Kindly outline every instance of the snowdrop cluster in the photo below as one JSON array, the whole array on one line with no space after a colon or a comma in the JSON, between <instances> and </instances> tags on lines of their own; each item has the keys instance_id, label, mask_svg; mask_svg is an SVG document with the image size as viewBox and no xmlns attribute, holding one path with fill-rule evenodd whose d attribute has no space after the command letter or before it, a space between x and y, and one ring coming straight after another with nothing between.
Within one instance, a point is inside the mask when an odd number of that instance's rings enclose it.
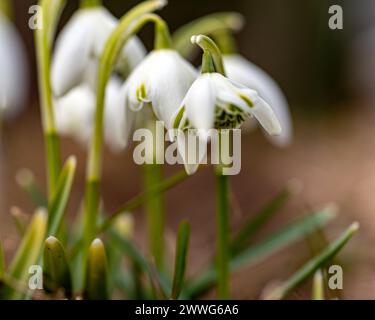
<instances>
[{"instance_id":1,"label":"snowdrop cluster","mask_svg":"<svg viewBox=\"0 0 375 320\"><path fill-rule=\"evenodd\" d=\"M116 150L125 149L136 125L143 126L151 119L162 120L172 142L178 136L172 131L177 129L186 132L190 129L198 129L200 139L209 142L204 132L213 129L230 129L239 128L246 122L257 121L279 146L286 146L292 139L292 126L287 102L282 92L274 80L259 68L238 54L225 55L221 58L225 74L215 69L215 61L212 61L212 70L208 71L202 66L201 73L175 50L167 26L163 29L164 45L147 54L143 45L135 34L127 41L113 69L113 74L106 87L105 104L104 132L107 143ZM58 37L53 59L51 75L53 90L56 102L56 116L57 128L61 134L69 135L84 143L88 142L92 134L95 110L96 89L99 60L109 36L119 22L102 6L82 8L75 13ZM193 166L186 164L185 168L190 175L198 169L198 163ZM198 44L205 36L195 36L191 42ZM183 145L179 145L179 152L182 157L186 157ZM160 28L155 27L155 37L159 36ZM154 116L148 115L151 109Z\"/></svg>"}]
</instances>

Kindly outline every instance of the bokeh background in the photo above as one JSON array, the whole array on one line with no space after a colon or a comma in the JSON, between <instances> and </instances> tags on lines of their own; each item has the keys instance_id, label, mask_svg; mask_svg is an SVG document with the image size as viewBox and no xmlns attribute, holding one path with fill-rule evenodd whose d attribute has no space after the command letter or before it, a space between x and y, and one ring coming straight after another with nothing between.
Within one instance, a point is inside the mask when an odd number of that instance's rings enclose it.
<instances>
[{"instance_id":1,"label":"bokeh background","mask_svg":"<svg viewBox=\"0 0 375 320\"><path fill-rule=\"evenodd\" d=\"M294 143L289 148L279 149L270 145L259 130L243 136L242 173L231 179L234 200L237 204L232 216L232 227L235 231L246 218L250 217L291 179L297 178L304 188L266 227L258 237L261 238L314 208L334 201L340 208L339 216L324 232L329 240L349 223L356 219L361 225L361 231L338 258L344 269L344 282L343 299L375 298L375 252L372 248L375 240L375 111L375 2L371 0L304 0L189 0L170 0L169 6L161 12L173 30L195 18L217 11L235 11L243 13L247 22L245 28L236 35L241 53L268 72L280 84L289 101L295 126ZM33 171L42 189L45 189L44 152L39 110L32 31L28 27L28 9L36 0L14 0L16 24L27 47L30 70L30 90L28 102L23 113L15 119L3 124L1 161L2 179L1 218L0 226L1 238L5 240L7 254L11 253L18 241L9 212L11 207L15 205L27 213L32 211L33 205L16 183L15 176L19 169L28 168ZM208 167L167 194L168 220L167 241L172 247L178 222L184 218L192 223L192 231L189 272L194 273L213 255L215 238L213 176ZM233 294L234 298L257 299L264 288L276 281L284 279L298 268L311 254L307 241L290 247L277 255L237 272L233 278ZM112 211L140 190L141 170L133 163L131 149L119 155L106 150L104 165L103 191L105 208ZM77 154L79 160L78 173L69 207L69 218L73 219L82 198L86 155L85 150L71 139L62 139L63 155ZM344 12L344 30L330 30L328 26L328 7L334 4L342 5ZM105 4L118 17L139 1L106 0ZM142 210L136 213L136 240L144 248L145 239ZM69 0L62 19L63 25L77 7L77 1ZM149 49L152 43L152 33L150 26L140 33ZM307 298L307 291L303 288L292 294L291 298ZM168 168L164 169L168 175L180 168Z\"/></svg>"}]
</instances>

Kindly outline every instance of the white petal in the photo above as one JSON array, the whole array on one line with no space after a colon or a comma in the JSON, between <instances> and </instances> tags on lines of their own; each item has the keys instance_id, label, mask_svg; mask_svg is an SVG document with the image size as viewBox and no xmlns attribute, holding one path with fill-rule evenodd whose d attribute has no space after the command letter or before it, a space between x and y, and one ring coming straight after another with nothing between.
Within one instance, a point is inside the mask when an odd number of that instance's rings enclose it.
<instances>
[{"instance_id":1,"label":"white petal","mask_svg":"<svg viewBox=\"0 0 375 320\"><path fill-rule=\"evenodd\" d=\"M278 119L269 104L261 98L259 96L255 91L249 89L248 91L243 90L243 94L247 96L248 100L249 98L254 105L249 109L251 114L255 117L264 129L271 135L280 135L282 132L282 128Z\"/></svg>"},{"instance_id":2,"label":"white petal","mask_svg":"<svg viewBox=\"0 0 375 320\"><path fill-rule=\"evenodd\" d=\"M241 56L239 55L226 55L224 58L224 62L225 68L228 78L242 84L251 89L253 89L258 92L261 97L271 106L280 122L282 129L282 133L278 136L270 136L271 141L280 146L288 145L291 142L293 134L293 128L291 118L287 101L282 91L278 85L268 74L258 67Z\"/></svg>"},{"instance_id":3,"label":"white petal","mask_svg":"<svg viewBox=\"0 0 375 320\"><path fill-rule=\"evenodd\" d=\"M84 75L86 67L90 60L90 54L92 47L93 38L95 35L95 30L91 12L90 10L80 10L73 15L73 16L57 38L55 51L54 51L51 71L52 85L54 92L57 96L63 95L81 82Z\"/></svg>"},{"instance_id":4,"label":"white petal","mask_svg":"<svg viewBox=\"0 0 375 320\"><path fill-rule=\"evenodd\" d=\"M180 106L183 99L190 86L196 78L196 70L176 52L173 50L156 50L148 55L133 71L127 81L130 106L134 109L140 103L137 97L137 90L144 85L146 96L146 101L151 103L155 114L158 119L162 121L167 129L171 128L172 117Z\"/></svg>"},{"instance_id":5,"label":"white petal","mask_svg":"<svg viewBox=\"0 0 375 320\"><path fill-rule=\"evenodd\" d=\"M104 132L106 141L113 151L119 151L124 148L125 148L126 144L124 141L122 126L123 124L121 119L123 111L124 106L119 107L119 94L121 87L121 81L113 76L109 81L106 89L105 102L105 121Z\"/></svg>"},{"instance_id":6,"label":"white petal","mask_svg":"<svg viewBox=\"0 0 375 320\"><path fill-rule=\"evenodd\" d=\"M95 96L91 89L86 85L82 85L75 88L62 97L55 101L55 113L57 129L60 134L72 137L83 143L87 143L89 141L92 129L95 107Z\"/></svg>"},{"instance_id":7,"label":"white petal","mask_svg":"<svg viewBox=\"0 0 375 320\"><path fill-rule=\"evenodd\" d=\"M100 57L110 34L114 31L118 23L118 19L111 14L106 8L100 7L101 8L94 9L96 18L95 17L96 22L95 27L96 29L94 43L94 54L96 58ZM125 69L128 73L135 68L144 58L146 54L146 50L144 46L138 37L134 36L128 40L121 53L115 69L121 70Z\"/></svg>"},{"instance_id":8,"label":"white petal","mask_svg":"<svg viewBox=\"0 0 375 320\"><path fill-rule=\"evenodd\" d=\"M8 19L0 13L0 70L1 74L0 79L0 109L4 118L9 118L15 116L24 105L27 91L28 81L28 70L26 62L24 47L17 31Z\"/></svg>"},{"instance_id":9,"label":"white petal","mask_svg":"<svg viewBox=\"0 0 375 320\"><path fill-rule=\"evenodd\" d=\"M211 74L203 74L195 81L189 90L182 104L185 106L186 114L193 127L199 129L208 130L213 128L215 119L216 97L217 93L212 80Z\"/></svg>"},{"instance_id":10,"label":"white petal","mask_svg":"<svg viewBox=\"0 0 375 320\"><path fill-rule=\"evenodd\" d=\"M188 175L193 175L197 171L199 166L206 157L207 147L207 140L205 140L190 131L183 132L180 130L177 135L177 145L179 154L182 159L186 171ZM189 136L193 139L197 138L198 142L197 145L198 150L191 150L192 146L188 144ZM199 143L200 147L198 147Z\"/></svg>"}]
</instances>

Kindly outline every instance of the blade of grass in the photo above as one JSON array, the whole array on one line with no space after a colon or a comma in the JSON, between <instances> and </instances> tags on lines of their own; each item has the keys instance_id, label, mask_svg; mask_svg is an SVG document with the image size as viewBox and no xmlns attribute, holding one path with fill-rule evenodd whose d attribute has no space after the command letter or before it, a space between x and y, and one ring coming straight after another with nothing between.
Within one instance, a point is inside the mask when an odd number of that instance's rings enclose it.
<instances>
[{"instance_id":1,"label":"blade of grass","mask_svg":"<svg viewBox=\"0 0 375 320\"><path fill-rule=\"evenodd\" d=\"M334 241L327 246L321 253L310 260L286 281L280 286L273 291L266 299L271 299L278 300L282 299L295 288L297 287L313 274L317 270L323 266L331 260L345 245L358 230L360 225L356 222L355 222Z\"/></svg>"},{"instance_id":2,"label":"blade of grass","mask_svg":"<svg viewBox=\"0 0 375 320\"><path fill-rule=\"evenodd\" d=\"M2 278L5 273L6 267L5 261L5 257L3 247L2 242L0 242L0 279Z\"/></svg>"},{"instance_id":3,"label":"blade of grass","mask_svg":"<svg viewBox=\"0 0 375 320\"><path fill-rule=\"evenodd\" d=\"M37 264L40 254L46 230L47 222L47 212L43 209L38 209L34 215L30 224L27 230L9 267L8 273L10 277L27 286L28 272L30 266ZM13 290L10 288L5 288L4 293L5 299L21 299L22 294Z\"/></svg>"},{"instance_id":4,"label":"blade of grass","mask_svg":"<svg viewBox=\"0 0 375 320\"><path fill-rule=\"evenodd\" d=\"M250 265L263 259L295 242L304 238L308 234L312 232L317 228L325 225L334 218L336 210L334 206L328 206L322 210L307 216L285 227L256 244L254 244L231 259L230 268L232 272L243 266ZM215 268L211 265L200 277L194 280L187 286L186 295L192 298L195 298L210 289L215 285L217 276L216 275Z\"/></svg>"},{"instance_id":5,"label":"blade of grass","mask_svg":"<svg viewBox=\"0 0 375 320\"><path fill-rule=\"evenodd\" d=\"M85 298L92 300L105 300L109 298L108 285L108 270L106 254L104 246L100 239L95 239L90 246L89 250L87 268L86 277Z\"/></svg>"},{"instance_id":6,"label":"blade of grass","mask_svg":"<svg viewBox=\"0 0 375 320\"><path fill-rule=\"evenodd\" d=\"M59 240L52 236L50 236L45 240L44 247L43 263L44 267L43 269L44 273L44 287L47 292L55 293L63 289L64 293L67 298L72 298L72 279L71 275L70 270L66 256L65 251Z\"/></svg>"},{"instance_id":7,"label":"blade of grass","mask_svg":"<svg viewBox=\"0 0 375 320\"><path fill-rule=\"evenodd\" d=\"M249 240L255 235L258 230L278 212L289 199L292 195L297 193L299 189L299 185L292 181L282 190L257 213L254 218L250 219L239 231L236 235L231 242L231 249L233 254L237 253L249 245Z\"/></svg>"},{"instance_id":8,"label":"blade of grass","mask_svg":"<svg viewBox=\"0 0 375 320\"><path fill-rule=\"evenodd\" d=\"M184 279L189 245L190 227L188 221L182 221L179 227L177 239L176 248L175 266L171 298L177 300L181 292L183 285Z\"/></svg>"},{"instance_id":9,"label":"blade of grass","mask_svg":"<svg viewBox=\"0 0 375 320\"><path fill-rule=\"evenodd\" d=\"M145 201L151 197L159 194L172 188L185 180L189 177L183 169L176 174L168 178L161 182L153 188L145 191L136 196L127 202L119 209L110 216L104 220L101 226L99 231L104 231L111 226L115 219L120 215L129 212L131 212L142 205Z\"/></svg>"},{"instance_id":10,"label":"blade of grass","mask_svg":"<svg viewBox=\"0 0 375 320\"><path fill-rule=\"evenodd\" d=\"M165 292L171 292L171 286L163 275L156 270L152 270L152 266L148 262L146 258L141 254L141 252L132 241L120 236L117 232L113 230L109 230L107 233L110 241L117 244L122 251L132 260L141 271L149 277L155 289L161 288L163 292L158 294L161 296L165 296Z\"/></svg>"},{"instance_id":11,"label":"blade of grass","mask_svg":"<svg viewBox=\"0 0 375 320\"><path fill-rule=\"evenodd\" d=\"M49 212L48 221L47 234L55 236L60 227L63 220L63 215L67 205L73 182L75 172L76 168L76 158L72 156L69 157L64 166L59 177L56 189L51 202L49 206Z\"/></svg>"}]
</instances>

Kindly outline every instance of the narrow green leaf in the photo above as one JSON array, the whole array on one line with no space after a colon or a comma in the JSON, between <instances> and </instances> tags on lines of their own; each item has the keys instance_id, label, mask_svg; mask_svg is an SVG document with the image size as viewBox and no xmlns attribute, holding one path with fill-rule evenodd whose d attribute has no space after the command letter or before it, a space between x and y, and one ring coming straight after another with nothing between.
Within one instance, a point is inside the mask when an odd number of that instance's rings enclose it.
<instances>
[{"instance_id":1,"label":"narrow green leaf","mask_svg":"<svg viewBox=\"0 0 375 320\"><path fill-rule=\"evenodd\" d=\"M49 206L49 212L47 234L50 235L56 235L57 232L63 220L63 215L67 205L73 182L76 166L76 158L72 156L69 157L64 166L59 177L56 189L51 202Z\"/></svg>"},{"instance_id":2,"label":"narrow green leaf","mask_svg":"<svg viewBox=\"0 0 375 320\"><path fill-rule=\"evenodd\" d=\"M130 240L120 236L117 232L113 230L109 230L108 233L109 238L112 242L117 244L121 250L125 253L142 272L149 277L152 284L155 290L161 289L160 296L164 296L166 292L171 292L171 286L163 275L156 270L153 270L151 266L148 262L146 258L142 255L140 249Z\"/></svg>"},{"instance_id":3,"label":"narrow green leaf","mask_svg":"<svg viewBox=\"0 0 375 320\"><path fill-rule=\"evenodd\" d=\"M358 230L360 225L356 222L355 222L339 237L334 241L327 246L321 253L310 260L303 266L293 275L279 287L274 290L266 299L273 299L277 300L282 299L292 290L297 287L313 274L314 272L322 267L332 259L345 245Z\"/></svg>"},{"instance_id":4,"label":"narrow green leaf","mask_svg":"<svg viewBox=\"0 0 375 320\"><path fill-rule=\"evenodd\" d=\"M178 232L176 247L175 268L173 281L171 298L177 300L181 292L183 285L184 279L189 245L190 227L188 221L181 221Z\"/></svg>"},{"instance_id":5,"label":"narrow green leaf","mask_svg":"<svg viewBox=\"0 0 375 320\"><path fill-rule=\"evenodd\" d=\"M197 19L183 26L176 31L173 35L172 39L174 44L174 48L182 55L186 58L191 56L194 46L191 45L190 40L191 37L196 34L204 34L209 35L215 32L222 30L229 30L236 31L241 29L243 25L244 21L243 17L241 14L233 12L222 12L208 15Z\"/></svg>"},{"instance_id":6,"label":"narrow green leaf","mask_svg":"<svg viewBox=\"0 0 375 320\"><path fill-rule=\"evenodd\" d=\"M15 280L27 287L29 273L28 273L29 267L38 263L38 261L46 232L47 220L47 212L43 209L38 209L34 215L28 228L9 267L8 275ZM22 293L16 291L10 288L6 288L4 295L6 299L18 299L22 297Z\"/></svg>"},{"instance_id":7,"label":"narrow green leaf","mask_svg":"<svg viewBox=\"0 0 375 320\"><path fill-rule=\"evenodd\" d=\"M100 239L95 239L91 244L89 250L87 268L86 277L85 298L92 300L105 300L109 298L108 285L108 272L107 259L105 249L103 244Z\"/></svg>"},{"instance_id":8,"label":"narrow green leaf","mask_svg":"<svg viewBox=\"0 0 375 320\"><path fill-rule=\"evenodd\" d=\"M5 258L3 247L2 243L0 241L0 279L2 278L4 274L6 269Z\"/></svg>"},{"instance_id":9,"label":"narrow green leaf","mask_svg":"<svg viewBox=\"0 0 375 320\"><path fill-rule=\"evenodd\" d=\"M67 298L71 298L72 294L72 280L69 266L65 251L59 240L52 236L45 239L43 260L44 268L43 267L44 275L44 287L47 292L57 293L59 290L63 290Z\"/></svg>"},{"instance_id":10,"label":"narrow green leaf","mask_svg":"<svg viewBox=\"0 0 375 320\"><path fill-rule=\"evenodd\" d=\"M322 271L320 269L315 272L313 280L312 297L313 300L324 300L324 277Z\"/></svg>"},{"instance_id":11,"label":"narrow green leaf","mask_svg":"<svg viewBox=\"0 0 375 320\"><path fill-rule=\"evenodd\" d=\"M130 212L139 207L147 201L150 197L158 195L172 188L185 180L190 176L186 174L185 170L182 170L172 176L167 178L162 181L157 185L152 188L141 193L128 201L119 209L110 216L105 219L101 224L99 231L104 231L110 227L118 216L125 213Z\"/></svg>"},{"instance_id":12,"label":"narrow green leaf","mask_svg":"<svg viewBox=\"0 0 375 320\"><path fill-rule=\"evenodd\" d=\"M17 183L24 191L29 197L34 205L38 207L43 207L47 208L48 205L47 200L45 196L38 185L35 179L35 177L32 171L28 169L24 168L24 169L19 170L16 175L16 181Z\"/></svg>"},{"instance_id":13,"label":"narrow green leaf","mask_svg":"<svg viewBox=\"0 0 375 320\"><path fill-rule=\"evenodd\" d=\"M252 264L261 260L297 241L303 239L317 228L321 227L325 225L334 218L336 210L334 206L328 206L322 210L307 216L285 227L279 231L269 236L264 240L251 246L237 255L232 257L230 265L231 271L234 271L243 266ZM215 268L211 265L199 278L191 282L186 291L186 294L194 298L202 294L216 284L216 275Z\"/></svg>"},{"instance_id":14,"label":"narrow green leaf","mask_svg":"<svg viewBox=\"0 0 375 320\"><path fill-rule=\"evenodd\" d=\"M248 246L249 242L259 229L277 213L292 195L297 193L300 188L298 184L292 181L272 199L252 218L241 228L234 238L231 243L231 247L232 253L237 253L243 249Z\"/></svg>"}]
</instances>

